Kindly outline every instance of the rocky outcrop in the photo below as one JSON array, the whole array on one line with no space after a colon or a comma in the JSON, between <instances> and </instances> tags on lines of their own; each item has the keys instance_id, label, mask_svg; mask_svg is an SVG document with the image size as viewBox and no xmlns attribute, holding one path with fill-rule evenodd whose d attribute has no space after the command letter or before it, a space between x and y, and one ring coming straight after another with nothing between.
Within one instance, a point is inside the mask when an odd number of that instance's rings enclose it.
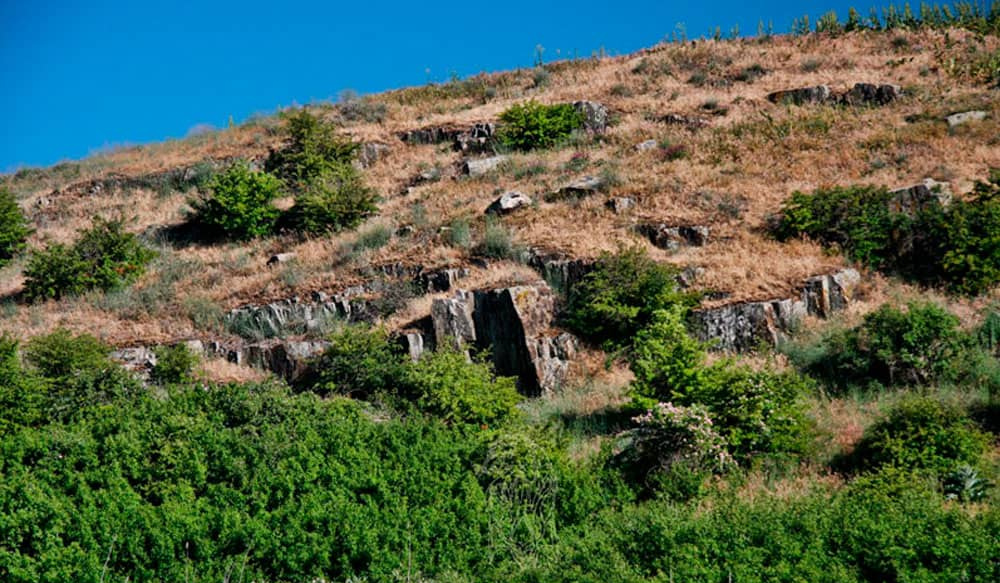
<instances>
[{"instance_id":1,"label":"rocky outcrop","mask_svg":"<svg viewBox=\"0 0 1000 583\"><path fill-rule=\"evenodd\" d=\"M590 101L578 101L573 103L573 107L583 116L583 129L589 132L601 134L605 132L607 128L609 120L609 113L606 107L601 103Z\"/></svg>"},{"instance_id":2,"label":"rocky outcrop","mask_svg":"<svg viewBox=\"0 0 1000 583\"><path fill-rule=\"evenodd\" d=\"M270 257L266 263L267 267L272 267L276 265L287 263L295 259L297 255L295 252L285 252L283 253L278 253Z\"/></svg>"},{"instance_id":3,"label":"rocky outcrop","mask_svg":"<svg viewBox=\"0 0 1000 583\"><path fill-rule=\"evenodd\" d=\"M956 113L946 116L945 119L949 127L953 128L962 125L972 122L985 120L988 115L986 111L977 110Z\"/></svg>"},{"instance_id":4,"label":"rocky outcrop","mask_svg":"<svg viewBox=\"0 0 1000 583\"><path fill-rule=\"evenodd\" d=\"M563 254L533 250L528 261L528 265L538 272L554 291L567 298L572 292L572 288L594 269L594 262L589 260L569 258Z\"/></svg>"},{"instance_id":5,"label":"rocky outcrop","mask_svg":"<svg viewBox=\"0 0 1000 583\"><path fill-rule=\"evenodd\" d=\"M752 351L763 345L775 346L787 338L797 327L802 318L808 315L826 318L846 308L849 304L853 290L860 280L860 275L855 269L847 269L836 273L811 277L805 281L798 297L754 302L748 302L692 311L692 330L698 338L712 344L713 349L731 352L745 352Z\"/></svg>"},{"instance_id":6,"label":"rocky outcrop","mask_svg":"<svg viewBox=\"0 0 1000 583\"><path fill-rule=\"evenodd\" d=\"M554 202L571 198L583 198L600 192L606 187L606 181L600 177L590 175L586 175L575 180L567 184L556 191L548 194L545 198L547 202Z\"/></svg>"},{"instance_id":7,"label":"rocky outcrop","mask_svg":"<svg viewBox=\"0 0 1000 583\"><path fill-rule=\"evenodd\" d=\"M831 98L831 91L828 85L818 85L818 86L798 88L773 92L767 95L767 99L773 103L777 104L792 105L818 104L826 103Z\"/></svg>"},{"instance_id":8,"label":"rocky outcrop","mask_svg":"<svg viewBox=\"0 0 1000 583\"><path fill-rule=\"evenodd\" d=\"M676 226L659 223L648 223L636 226L637 232L648 239L654 246L666 250L675 251L685 247L701 247L707 244L710 232L708 226Z\"/></svg>"},{"instance_id":9,"label":"rocky outcrop","mask_svg":"<svg viewBox=\"0 0 1000 583\"><path fill-rule=\"evenodd\" d=\"M417 145L438 144L456 140L466 129L452 126L438 126L436 127L428 127L401 132L398 136L404 142L411 145Z\"/></svg>"},{"instance_id":10,"label":"rocky outcrop","mask_svg":"<svg viewBox=\"0 0 1000 583\"><path fill-rule=\"evenodd\" d=\"M480 177L490 172L495 170L502 164L507 161L509 157L505 155L498 155L485 158L473 159L468 159L462 163L462 173L471 177Z\"/></svg>"},{"instance_id":11,"label":"rocky outcrop","mask_svg":"<svg viewBox=\"0 0 1000 583\"><path fill-rule=\"evenodd\" d=\"M828 85L822 85L785 90L774 92L767 95L767 99L775 104L794 105L821 104L838 104L850 106L881 106L886 105L902 97L902 90L898 85L888 84L856 83L852 88L835 94Z\"/></svg>"},{"instance_id":12,"label":"rocky outcrop","mask_svg":"<svg viewBox=\"0 0 1000 583\"><path fill-rule=\"evenodd\" d=\"M649 139L639 143L634 146L634 149L641 152L648 151L656 148L658 144L657 140L653 139Z\"/></svg>"},{"instance_id":13,"label":"rocky outcrop","mask_svg":"<svg viewBox=\"0 0 1000 583\"><path fill-rule=\"evenodd\" d=\"M453 297L435 300L432 305L431 317L436 345L446 343L457 348L474 348L480 350L488 350L497 373L506 376L514 376L522 393L533 397L556 387L565 379L570 360L576 352L576 341L571 335L564 333L553 333L551 329L556 313L556 299L547 285L541 282L537 284L470 292L460 290ZM406 342L409 350L427 341L408 336L416 332L408 332Z\"/></svg>"},{"instance_id":14,"label":"rocky outcrop","mask_svg":"<svg viewBox=\"0 0 1000 583\"><path fill-rule=\"evenodd\" d=\"M508 191L503 194L487 207L485 214L507 215L521 208L531 206L533 202L531 198L521 192L515 191Z\"/></svg>"},{"instance_id":15,"label":"rocky outcrop","mask_svg":"<svg viewBox=\"0 0 1000 583\"><path fill-rule=\"evenodd\" d=\"M947 206L953 198L949 182L940 182L927 178L921 183L896 189L891 192L893 196L890 200L889 205L890 211L904 214L913 217L920 211L931 205Z\"/></svg>"},{"instance_id":16,"label":"rocky outcrop","mask_svg":"<svg viewBox=\"0 0 1000 583\"><path fill-rule=\"evenodd\" d=\"M605 207L607 208L616 214L622 214L634 209L637 205L636 199L632 197L614 197L605 202Z\"/></svg>"},{"instance_id":17,"label":"rocky outcrop","mask_svg":"<svg viewBox=\"0 0 1000 583\"><path fill-rule=\"evenodd\" d=\"M481 122L473 125L472 127L456 136L453 141L453 150L468 153L485 153L494 151L494 142L496 135L497 128L496 124L488 122Z\"/></svg>"},{"instance_id":18,"label":"rocky outcrop","mask_svg":"<svg viewBox=\"0 0 1000 583\"><path fill-rule=\"evenodd\" d=\"M391 148L386 144L378 142L368 142L361 145L358 153L357 160L358 165L363 169L369 168L375 165L379 160L383 159L391 152Z\"/></svg>"},{"instance_id":19,"label":"rocky outcrop","mask_svg":"<svg viewBox=\"0 0 1000 583\"><path fill-rule=\"evenodd\" d=\"M661 117L660 121L668 125L675 125L682 126L692 131L704 128L710 125L711 122L708 118L672 113Z\"/></svg>"}]
</instances>

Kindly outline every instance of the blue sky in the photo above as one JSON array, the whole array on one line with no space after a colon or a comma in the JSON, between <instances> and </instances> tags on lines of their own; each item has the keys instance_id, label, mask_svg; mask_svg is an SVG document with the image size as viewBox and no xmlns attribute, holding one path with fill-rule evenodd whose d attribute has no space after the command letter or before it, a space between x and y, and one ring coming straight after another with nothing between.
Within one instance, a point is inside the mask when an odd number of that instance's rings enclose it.
<instances>
[{"instance_id":1,"label":"blue sky","mask_svg":"<svg viewBox=\"0 0 1000 583\"><path fill-rule=\"evenodd\" d=\"M796 15L817 15L834 8L844 18L849 2L745 2L722 0L711 3L574 1L442 2L291 2L247 0L236 2L66 0L62 1L0 0L0 128L0 172L26 165L48 165L64 159L78 159L104 147L181 137L198 124L225 126L231 115L238 122L257 112L270 112L281 106L335 97L344 89L367 93L489 71L531 66L537 45L544 47L545 61L576 54L587 56L603 47L609 54L622 54L657 43L682 23L690 38L706 35L717 25L727 32L737 24L743 33L754 34L759 20L773 21L776 32L787 30Z\"/></svg>"}]
</instances>

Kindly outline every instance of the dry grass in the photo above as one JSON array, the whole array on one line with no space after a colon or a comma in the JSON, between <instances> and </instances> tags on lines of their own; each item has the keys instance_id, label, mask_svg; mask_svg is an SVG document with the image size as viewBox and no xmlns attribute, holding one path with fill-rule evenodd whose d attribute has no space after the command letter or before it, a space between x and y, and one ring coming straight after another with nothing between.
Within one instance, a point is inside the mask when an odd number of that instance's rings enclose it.
<instances>
[{"instance_id":1,"label":"dry grass","mask_svg":"<svg viewBox=\"0 0 1000 583\"><path fill-rule=\"evenodd\" d=\"M501 191L519 190L541 201L533 208L504 219L516 242L590 258L623 242L641 242L631 229L639 220L709 225L713 233L709 245L670 253L650 248L659 261L705 267L699 286L731 293L729 301L786 297L808 276L841 268L845 262L808 243L777 244L762 233L765 222L792 191L856 182L902 185L930 176L951 181L960 194L1000 162L1000 98L979 85L949 74L978 40L962 31L905 33L907 45L894 47L890 35L866 32L836 37L776 37L770 42L744 40L661 45L629 56L550 63L548 83L534 88L532 70L486 75L473 82L407 89L369 98L386 106L382 122L344 122L344 131L357 140L388 143L390 154L366 172L367 181L383 195L379 222L391 228L413 224L414 235L394 238L383 248L351 256L346 252L356 233L304 240L274 239L241 245L196 245L163 251L200 266L175 283L176 300L144 317L123 317L82 300L3 309L0 328L26 338L60 325L93 333L114 344L168 341L202 335L180 309L186 297L201 296L225 309L321 290L334 291L360 282L367 266L396 262L436 266L468 264L468 251L451 247L438 229L459 217L471 220L474 243L483 233L482 211ZM82 162L73 172L55 172L19 185L20 201L38 222L32 245L71 240L94 214L132 216L135 232L182 222L186 197L182 192L163 197L146 191L60 197L58 176L72 176L72 183L116 173L135 176L193 164L206 158L259 157L282 141L273 118L192 138L102 153ZM550 103L589 99L605 102L617 121L605 136L580 140L565 149L513 156L512 164L483 179L449 178L461 156L442 145L406 146L396 134L414 128L492 120L512 104L531 98ZM772 106L764 97L771 91L824 83L841 90L859 81L896 83L909 90L906 98L882 109ZM640 206L632 215L614 215L603 208L603 195L575 202L545 203L540 197L579 175L603 173L619 178L609 196L634 195ZM475 273L462 285L471 287L537 279L522 266L504 263ZM990 119L950 132L938 117L971 105L992 112ZM634 145L648 138L683 145L690 154L684 159L664 162L653 152L636 152ZM891 292L882 278L870 276L853 311L864 311ZM669 112L711 118L711 126L695 131L654 121ZM269 256L280 251L296 251L298 278L264 266ZM431 298L420 298L386 324L394 327L428 312ZM0 271L0 293L12 298L21 284L16 268ZM443 179L407 189L413 177L432 165L445 170ZM757 66L767 72L751 83L734 80L742 70ZM136 284L140 288L158 281L155 269ZM958 310L974 313L976 306L961 303ZM318 110L338 120L335 107ZM707 80L702 84L687 82L698 73ZM704 109L712 101L725 116ZM982 45L996 50L996 38ZM585 162L572 168L573 156Z\"/></svg>"}]
</instances>

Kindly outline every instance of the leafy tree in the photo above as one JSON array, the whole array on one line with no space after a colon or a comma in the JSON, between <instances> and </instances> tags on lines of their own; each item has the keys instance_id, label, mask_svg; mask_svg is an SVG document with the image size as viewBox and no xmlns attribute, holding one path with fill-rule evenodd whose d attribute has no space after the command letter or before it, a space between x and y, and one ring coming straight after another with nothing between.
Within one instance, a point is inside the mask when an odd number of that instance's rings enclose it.
<instances>
[{"instance_id":1,"label":"leafy tree","mask_svg":"<svg viewBox=\"0 0 1000 583\"><path fill-rule=\"evenodd\" d=\"M6 188L0 186L0 267L2 267L25 248L27 238L33 231L11 192Z\"/></svg>"},{"instance_id":2,"label":"leafy tree","mask_svg":"<svg viewBox=\"0 0 1000 583\"><path fill-rule=\"evenodd\" d=\"M378 197L374 190L366 186L359 172L352 166L345 164L334 164L325 168L309 182L305 184L295 198L295 205L288 211L287 220L294 230L314 235L353 229L378 211Z\"/></svg>"},{"instance_id":3,"label":"leafy tree","mask_svg":"<svg viewBox=\"0 0 1000 583\"><path fill-rule=\"evenodd\" d=\"M190 200L196 222L208 229L210 235L242 240L270 235L281 212L272 204L281 192L281 181L268 173L252 171L246 162L240 160L225 171L215 175L208 186L209 193Z\"/></svg>"},{"instance_id":4,"label":"leafy tree","mask_svg":"<svg viewBox=\"0 0 1000 583\"><path fill-rule=\"evenodd\" d=\"M322 119L305 108L300 108L284 115L289 133L289 143L285 148L273 151L265 163L265 170L277 176L290 185L297 185L301 188L320 178L333 167L350 165L360 147L360 145L338 135L334 125Z\"/></svg>"}]
</instances>

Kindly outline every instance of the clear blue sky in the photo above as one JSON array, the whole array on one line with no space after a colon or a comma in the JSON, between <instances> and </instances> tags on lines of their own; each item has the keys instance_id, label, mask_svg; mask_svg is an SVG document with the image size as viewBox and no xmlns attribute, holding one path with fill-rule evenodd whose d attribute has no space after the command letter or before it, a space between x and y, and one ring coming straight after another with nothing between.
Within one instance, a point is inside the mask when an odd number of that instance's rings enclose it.
<instances>
[{"instance_id":1,"label":"clear blue sky","mask_svg":"<svg viewBox=\"0 0 1000 583\"><path fill-rule=\"evenodd\" d=\"M609 54L622 54L657 43L683 23L689 37L703 36L717 25L727 32L736 24L744 34L754 34L759 20L773 21L776 31L786 31L795 17L807 13L813 16L835 8L843 19L849 3L840 1L750 2L719 0L711 3L590 1L424 2L371 1L325 2L244 0L240 2L65 0L0 0L0 171L82 157L105 146L181 137L199 123L223 127L231 115L238 122L254 113L318 99L335 98L344 88L366 93L478 73L532 65L537 44L543 46L546 60L578 54L585 57L603 46Z\"/></svg>"}]
</instances>

